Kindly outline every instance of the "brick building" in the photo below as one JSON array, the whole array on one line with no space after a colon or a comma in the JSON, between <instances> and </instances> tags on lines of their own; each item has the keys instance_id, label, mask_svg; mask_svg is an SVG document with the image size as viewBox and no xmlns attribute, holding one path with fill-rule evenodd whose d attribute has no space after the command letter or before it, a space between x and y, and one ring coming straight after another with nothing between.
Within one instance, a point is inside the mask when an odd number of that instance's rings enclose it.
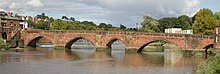
<instances>
[{"instance_id":1,"label":"brick building","mask_svg":"<svg viewBox=\"0 0 220 74\"><path fill-rule=\"evenodd\" d=\"M1 34L3 39L7 39L12 37L12 35L16 33L18 31L23 29L24 27L24 19L23 21L21 17L20 19L20 17L15 15L11 12L6 13L2 11L0 13L0 34Z\"/></svg>"}]
</instances>

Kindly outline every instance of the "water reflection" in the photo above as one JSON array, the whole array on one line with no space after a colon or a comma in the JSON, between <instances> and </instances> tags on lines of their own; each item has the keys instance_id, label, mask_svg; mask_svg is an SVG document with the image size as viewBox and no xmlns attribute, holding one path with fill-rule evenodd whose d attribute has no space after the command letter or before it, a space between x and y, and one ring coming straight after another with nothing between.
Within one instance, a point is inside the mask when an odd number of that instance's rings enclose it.
<instances>
[{"instance_id":1,"label":"water reflection","mask_svg":"<svg viewBox=\"0 0 220 74\"><path fill-rule=\"evenodd\" d=\"M0 74L35 74L41 72L43 73L41 74L61 74L59 73L70 74L75 73L80 74L78 73L85 74L93 74L102 73L111 74L116 72L117 73L124 74L128 72L128 74L130 74L134 72L143 74L147 73L151 74L158 73L166 73L164 74L176 73L180 74L187 73L192 74L198 64L204 61L204 57L200 57L184 56L175 52L158 52L154 53L152 52L148 53L136 54L124 54L124 51L117 51L113 50L112 52L95 52L95 50L83 49L61 50L54 50L43 48L28 48L23 51L17 52L0 52Z\"/></svg>"}]
</instances>

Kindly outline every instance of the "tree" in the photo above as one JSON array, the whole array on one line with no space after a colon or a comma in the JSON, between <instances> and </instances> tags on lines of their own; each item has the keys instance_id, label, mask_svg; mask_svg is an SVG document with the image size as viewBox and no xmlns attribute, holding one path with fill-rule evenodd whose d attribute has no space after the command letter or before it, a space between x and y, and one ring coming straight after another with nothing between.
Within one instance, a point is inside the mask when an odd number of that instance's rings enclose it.
<instances>
[{"instance_id":1,"label":"tree","mask_svg":"<svg viewBox=\"0 0 220 74\"><path fill-rule=\"evenodd\" d=\"M63 22L63 21L59 19L52 22L52 24L51 29L54 30L66 30L68 28L65 28L69 25L68 24L67 22Z\"/></svg>"},{"instance_id":2,"label":"tree","mask_svg":"<svg viewBox=\"0 0 220 74\"><path fill-rule=\"evenodd\" d=\"M33 28L35 28L36 23L31 20L27 20L26 22L28 23L28 27Z\"/></svg>"},{"instance_id":3,"label":"tree","mask_svg":"<svg viewBox=\"0 0 220 74\"><path fill-rule=\"evenodd\" d=\"M182 25L181 25L176 17L167 17L159 19L160 27L160 31L164 32L165 29L170 28L182 28Z\"/></svg>"},{"instance_id":4,"label":"tree","mask_svg":"<svg viewBox=\"0 0 220 74\"><path fill-rule=\"evenodd\" d=\"M182 15L178 17L178 20L181 25L180 27L184 30L192 29L191 28L192 24L192 20L189 16L185 15Z\"/></svg>"},{"instance_id":5,"label":"tree","mask_svg":"<svg viewBox=\"0 0 220 74\"><path fill-rule=\"evenodd\" d=\"M194 15L194 20L195 18L193 26L194 33L199 34L210 35L214 34L214 28L217 23L217 21L214 17L213 12L209 9L208 9L202 8L204 9L200 9L199 12L196 13L196 15Z\"/></svg>"},{"instance_id":6,"label":"tree","mask_svg":"<svg viewBox=\"0 0 220 74\"><path fill-rule=\"evenodd\" d=\"M75 21L75 18L74 17L70 17L70 20Z\"/></svg>"},{"instance_id":7,"label":"tree","mask_svg":"<svg viewBox=\"0 0 220 74\"><path fill-rule=\"evenodd\" d=\"M48 18L49 17L45 15L45 13L40 14L42 15L38 15L35 17L42 19Z\"/></svg>"},{"instance_id":8,"label":"tree","mask_svg":"<svg viewBox=\"0 0 220 74\"><path fill-rule=\"evenodd\" d=\"M66 16L62 16L62 19L68 19L68 17Z\"/></svg>"},{"instance_id":9,"label":"tree","mask_svg":"<svg viewBox=\"0 0 220 74\"><path fill-rule=\"evenodd\" d=\"M123 30L127 28L123 25L121 23L120 25L120 29L124 29Z\"/></svg>"},{"instance_id":10,"label":"tree","mask_svg":"<svg viewBox=\"0 0 220 74\"><path fill-rule=\"evenodd\" d=\"M148 16L144 16L143 19L144 19L142 23L141 24L142 27L140 29L141 31L154 32L160 32L159 27L158 28L159 24L159 23L155 18Z\"/></svg>"},{"instance_id":11,"label":"tree","mask_svg":"<svg viewBox=\"0 0 220 74\"><path fill-rule=\"evenodd\" d=\"M111 24L109 24L105 27L108 28L113 28L113 25Z\"/></svg>"},{"instance_id":12,"label":"tree","mask_svg":"<svg viewBox=\"0 0 220 74\"><path fill-rule=\"evenodd\" d=\"M220 22L220 12L216 12L214 15L214 17L218 22L219 24Z\"/></svg>"},{"instance_id":13,"label":"tree","mask_svg":"<svg viewBox=\"0 0 220 74\"><path fill-rule=\"evenodd\" d=\"M51 22L55 21L54 20L54 18L50 17L49 20Z\"/></svg>"},{"instance_id":14,"label":"tree","mask_svg":"<svg viewBox=\"0 0 220 74\"><path fill-rule=\"evenodd\" d=\"M100 23L98 27L101 28L107 28L107 24L103 23Z\"/></svg>"},{"instance_id":15,"label":"tree","mask_svg":"<svg viewBox=\"0 0 220 74\"><path fill-rule=\"evenodd\" d=\"M35 28L39 29L48 30L49 28L49 24L51 23L47 22L46 22L42 20L41 20L37 22L35 26Z\"/></svg>"}]
</instances>

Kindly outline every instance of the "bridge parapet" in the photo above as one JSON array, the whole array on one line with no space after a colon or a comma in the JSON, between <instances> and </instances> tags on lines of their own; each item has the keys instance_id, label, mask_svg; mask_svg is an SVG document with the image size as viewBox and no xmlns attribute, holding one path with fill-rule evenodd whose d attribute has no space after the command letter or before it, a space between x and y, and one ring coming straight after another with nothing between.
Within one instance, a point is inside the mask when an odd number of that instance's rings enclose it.
<instances>
[{"instance_id":1,"label":"bridge parapet","mask_svg":"<svg viewBox=\"0 0 220 74\"><path fill-rule=\"evenodd\" d=\"M120 34L124 35L128 35L139 36L148 36L163 37L172 37L179 38L192 37L194 39L214 39L214 36L209 35L205 35L191 34L193 35L189 34L175 34L171 33L173 34L169 33L150 33L142 32L126 31L96 31L80 30L27 30L24 32L29 33L48 33L57 34L72 33L83 33L81 34L85 33L94 34L98 34L102 35L109 34L122 35Z\"/></svg>"},{"instance_id":2,"label":"bridge parapet","mask_svg":"<svg viewBox=\"0 0 220 74\"><path fill-rule=\"evenodd\" d=\"M209 35L202 35L194 34L190 36L194 39L212 39L213 41L214 37L215 36Z\"/></svg>"}]
</instances>

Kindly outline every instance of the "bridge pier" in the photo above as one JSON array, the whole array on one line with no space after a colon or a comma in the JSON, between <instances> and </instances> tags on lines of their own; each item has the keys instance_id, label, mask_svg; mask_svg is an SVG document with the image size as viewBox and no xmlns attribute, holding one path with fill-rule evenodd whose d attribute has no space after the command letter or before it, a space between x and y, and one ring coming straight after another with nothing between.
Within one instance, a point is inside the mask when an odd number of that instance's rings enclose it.
<instances>
[{"instance_id":1,"label":"bridge pier","mask_svg":"<svg viewBox=\"0 0 220 74\"><path fill-rule=\"evenodd\" d=\"M137 53L139 48L135 47L126 47L125 49L125 53Z\"/></svg>"}]
</instances>

